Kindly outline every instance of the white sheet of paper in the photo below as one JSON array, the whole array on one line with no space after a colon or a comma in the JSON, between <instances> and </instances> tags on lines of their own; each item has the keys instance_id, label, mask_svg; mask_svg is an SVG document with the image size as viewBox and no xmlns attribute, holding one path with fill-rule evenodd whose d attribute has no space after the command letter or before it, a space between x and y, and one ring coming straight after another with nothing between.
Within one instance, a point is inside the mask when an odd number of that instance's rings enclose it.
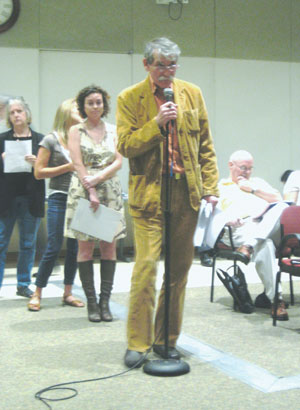
<instances>
[{"instance_id":1,"label":"white sheet of paper","mask_svg":"<svg viewBox=\"0 0 300 410\"><path fill-rule=\"evenodd\" d=\"M27 140L25 141L5 141L5 148L4 169L4 173L8 173L29 172L29 174L32 170L32 165L25 160L25 156L32 154L32 140Z\"/></svg>"},{"instance_id":2,"label":"white sheet of paper","mask_svg":"<svg viewBox=\"0 0 300 410\"><path fill-rule=\"evenodd\" d=\"M203 251L208 250L213 248L218 237L223 228L227 222L234 219L231 211L222 211L217 205L213 210L212 204L208 203L203 199L199 213L197 226L195 231L194 240L194 246L200 247L200 250Z\"/></svg>"},{"instance_id":3,"label":"white sheet of paper","mask_svg":"<svg viewBox=\"0 0 300 410\"><path fill-rule=\"evenodd\" d=\"M214 211L210 220L209 227L208 225L206 236L206 244L211 248L213 248L217 239L219 235L226 223L230 220L230 216L225 212L224 212L217 207L214 210Z\"/></svg>"},{"instance_id":4,"label":"white sheet of paper","mask_svg":"<svg viewBox=\"0 0 300 410\"><path fill-rule=\"evenodd\" d=\"M235 208L230 207L226 211L222 211L217 205L214 210L209 221L209 222L205 236L205 245L209 247L209 248L213 248L217 239L223 228L227 223L236 219ZM268 206L269 210L264 215L264 219L270 219L270 224L272 224L271 220L272 221L277 220L280 216L282 212L285 207L289 206L290 202L283 202L285 201L274 204L277 206ZM256 238L265 238L269 229L268 224L266 224L262 227L258 225L257 226L255 234ZM264 227L266 227L267 231L264 231Z\"/></svg>"},{"instance_id":5,"label":"white sheet of paper","mask_svg":"<svg viewBox=\"0 0 300 410\"><path fill-rule=\"evenodd\" d=\"M206 243L206 238L207 232L211 217L213 208L212 209L212 204L208 203L206 202L208 201L203 200L201 204L201 207L199 213L197 225L194 236L194 246L199 247L200 247L202 251L210 249L210 248Z\"/></svg>"},{"instance_id":6,"label":"white sheet of paper","mask_svg":"<svg viewBox=\"0 0 300 410\"><path fill-rule=\"evenodd\" d=\"M120 225L120 221L122 216L121 212L116 211L101 204L95 213L90 207L90 203L87 199L80 198L78 202L77 208L74 214L71 224L71 228L78 231L83 233L108 242L112 242L118 231Z\"/></svg>"}]
</instances>

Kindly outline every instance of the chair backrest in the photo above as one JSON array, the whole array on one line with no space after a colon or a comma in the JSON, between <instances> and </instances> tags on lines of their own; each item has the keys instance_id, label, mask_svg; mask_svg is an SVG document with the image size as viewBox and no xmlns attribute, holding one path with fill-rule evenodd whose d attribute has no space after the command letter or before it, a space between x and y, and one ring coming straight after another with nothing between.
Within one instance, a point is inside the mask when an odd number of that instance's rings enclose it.
<instances>
[{"instance_id":1,"label":"chair backrest","mask_svg":"<svg viewBox=\"0 0 300 410\"><path fill-rule=\"evenodd\" d=\"M300 234L300 206L290 206L284 210L281 215L280 221L281 227L281 231L282 239L286 235L298 233ZM284 250L282 250L282 255L289 256L291 253L291 248L293 248L293 254L296 256L300 256L300 251L297 239L292 238L288 241Z\"/></svg>"},{"instance_id":2,"label":"chair backrest","mask_svg":"<svg viewBox=\"0 0 300 410\"><path fill-rule=\"evenodd\" d=\"M281 225L281 231L283 236L286 235L294 233L300 233L300 206L290 206L284 210L281 215L280 221Z\"/></svg>"}]
</instances>

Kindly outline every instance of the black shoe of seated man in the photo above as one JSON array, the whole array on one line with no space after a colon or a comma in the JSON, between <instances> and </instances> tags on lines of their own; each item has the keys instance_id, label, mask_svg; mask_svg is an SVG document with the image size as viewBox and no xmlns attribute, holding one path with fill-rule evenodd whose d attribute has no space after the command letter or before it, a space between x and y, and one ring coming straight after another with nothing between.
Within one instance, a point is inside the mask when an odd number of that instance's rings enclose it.
<instances>
[{"instance_id":1,"label":"black shoe of seated man","mask_svg":"<svg viewBox=\"0 0 300 410\"><path fill-rule=\"evenodd\" d=\"M265 292L263 292L256 297L254 305L258 308L271 308L271 303L270 299L266 296Z\"/></svg>"},{"instance_id":2,"label":"black shoe of seated man","mask_svg":"<svg viewBox=\"0 0 300 410\"><path fill-rule=\"evenodd\" d=\"M247 245L243 245L239 247L234 253L236 257L236 259L243 263L247 265L250 262L251 256L253 253L253 249L251 246Z\"/></svg>"},{"instance_id":3,"label":"black shoe of seated man","mask_svg":"<svg viewBox=\"0 0 300 410\"><path fill-rule=\"evenodd\" d=\"M140 368L144 363L146 359L145 358L145 353L140 352L127 349L125 354L124 361L125 365L130 368Z\"/></svg>"},{"instance_id":4,"label":"black shoe of seated man","mask_svg":"<svg viewBox=\"0 0 300 410\"><path fill-rule=\"evenodd\" d=\"M30 298L32 297L30 296L32 296L34 292L30 289L28 288L30 287L26 287L20 286L22 287L17 287L17 292L15 293L19 296Z\"/></svg>"},{"instance_id":5,"label":"black shoe of seated man","mask_svg":"<svg viewBox=\"0 0 300 410\"><path fill-rule=\"evenodd\" d=\"M263 292L256 297L255 302L255 307L260 308L271 308L271 302L264 292ZM289 306L289 303L285 301L282 300L282 301L286 310Z\"/></svg>"},{"instance_id":6,"label":"black shoe of seated man","mask_svg":"<svg viewBox=\"0 0 300 410\"><path fill-rule=\"evenodd\" d=\"M176 348L172 347L169 347L168 350L168 354L166 358L165 350L165 346L163 345L154 345L153 348L153 350L156 354L165 359L172 359L179 360L181 356L181 355Z\"/></svg>"},{"instance_id":7,"label":"black shoe of seated man","mask_svg":"<svg viewBox=\"0 0 300 410\"><path fill-rule=\"evenodd\" d=\"M212 267L213 261L212 263L212 259L207 252L204 252L200 253L200 261L202 266L208 267Z\"/></svg>"}]
</instances>

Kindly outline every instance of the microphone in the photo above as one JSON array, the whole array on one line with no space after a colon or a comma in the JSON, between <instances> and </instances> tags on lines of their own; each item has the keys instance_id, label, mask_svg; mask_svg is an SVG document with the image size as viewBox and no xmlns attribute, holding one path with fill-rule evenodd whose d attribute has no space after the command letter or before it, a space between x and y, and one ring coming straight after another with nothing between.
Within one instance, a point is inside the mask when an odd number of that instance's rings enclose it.
<instances>
[{"instance_id":1,"label":"microphone","mask_svg":"<svg viewBox=\"0 0 300 410\"><path fill-rule=\"evenodd\" d=\"M174 124L175 124L174 120L170 120L166 125L165 127L167 134L166 151L165 158L166 156L167 170L167 174L169 173L170 177L174 176L173 175L173 158L171 158L171 163L169 163L170 154L169 151L169 145L171 142L171 148L173 152L173 148L174 128ZM174 100L174 93L172 89L170 88L164 88L163 91L166 102L173 102ZM171 139L170 143L169 141L169 134L171 138ZM168 108L172 108L170 104Z\"/></svg>"},{"instance_id":2,"label":"microphone","mask_svg":"<svg viewBox=\"0 0 300 410\"><path fill-rule=\"evenodd\" d=\"M175 100L174 99L174 93L172 89L170 88L164 88L163 90L164 96L167 102Z\"/></svg>"},{"instance_id":3,"label":"microphone","mask_svg":"<svg viewBox=\"0 0 300 410\"><path fill-rule=\"evenodd\" d=\"M164 96L166 100L166 102L173 102L174 100L174 93L172 89L170 88L164 88L163 90ZM174 120L172 120L170 121L173 126L174 124Z\"/></svg>"}]
</instances>

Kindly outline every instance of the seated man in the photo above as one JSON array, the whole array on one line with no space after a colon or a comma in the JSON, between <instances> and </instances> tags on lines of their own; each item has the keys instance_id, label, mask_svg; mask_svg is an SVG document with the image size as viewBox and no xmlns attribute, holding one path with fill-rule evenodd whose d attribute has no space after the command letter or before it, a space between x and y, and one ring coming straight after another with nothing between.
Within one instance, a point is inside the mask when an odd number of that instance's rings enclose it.
<instances>
[{"instance_id":1,"label":"seated man","mask_svg":"<svg viewBox=\"0 0 300 410\"><path fill-rule=\"evenodd\" d=\"M279 192L262 179L257 177L251 177L253 166L253 158L249 152L240 150L233 153L229 160L229 165L230 177L219 182L220 197L218 206L221 210L226 212L227 221L227 225L231 225L233 229L233 238L234 244L238 247L237 251L238 259L247 264L252 259L255 263L257 272L264 285L265 291L256 297L255 304L256 307L271 307L273 299L275 295L275 288L276 274L278 269L275 254L275 244L278 245L280 238L280 224L279 220L282 212L288 205L282 202L282 198ZM277 320L288 320L288 316L284 302L280 293L280 301L277 313ZM229 237L222 237L224 243L229 244ZM275 313L272 307L271 312L272 318ZM274 203L272 207L269 204Z\"/></svg>"},{"instance_id":2,"label":"seated man","mask_svg":"<svg viewBox=\"0 0 300 410\"><path fill-rule=\"evenodd\" d=\"M291 172L284 186L283 195L284 193L284 200L293 202L294 204L299 205L300 205L300 197L299 193L300 187L300 170L296 170L298 171Z\"/></svg>"}]
</instances>

